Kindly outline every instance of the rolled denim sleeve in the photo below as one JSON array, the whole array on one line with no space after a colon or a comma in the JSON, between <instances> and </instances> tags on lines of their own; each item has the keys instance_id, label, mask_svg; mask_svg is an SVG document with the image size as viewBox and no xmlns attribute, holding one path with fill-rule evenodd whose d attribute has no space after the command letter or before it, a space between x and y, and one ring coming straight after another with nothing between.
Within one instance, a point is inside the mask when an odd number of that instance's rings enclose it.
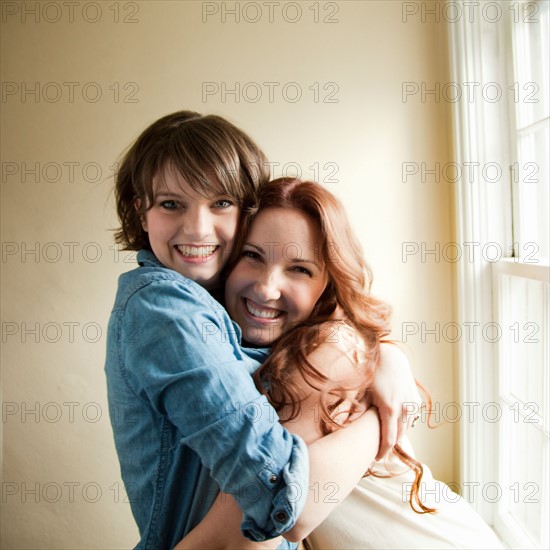
<instances>
[{"instance_id":1,"label":"rolled denim sleeve","mask_svg":"<svg viewBox=\"0 0 550 550\"><path fill-rule=\"evenodd\" d=\"M186 445L197 453L223 491L233 495L243 512L242 532L250 539L259 541L278 536L293 527L305 503L309 473L307 448L300 438L291 434L281 426L276 413L264 396L259 394L249 373L250 361L241 351L233 326L224 310L213 309L200 293L192 292L179 280L157 280L138 289L129 299L124 309L119 336L120 364L126 381L138 397L150 404L156 414L166 417L181 433L181 444Z\"/></svg>"}]
</instances>

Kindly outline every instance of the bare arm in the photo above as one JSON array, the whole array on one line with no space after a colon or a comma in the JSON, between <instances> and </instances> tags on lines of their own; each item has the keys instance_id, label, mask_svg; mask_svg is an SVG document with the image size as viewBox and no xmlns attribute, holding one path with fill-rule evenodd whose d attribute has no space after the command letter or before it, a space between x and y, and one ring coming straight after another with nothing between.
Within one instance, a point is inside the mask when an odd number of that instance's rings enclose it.
<instances>
[{"instance_id":1,"label":"bare arm","mask_svg":"<svg viewBox=\"0 0 550 550\"><path fill-rule=\"evenodd\" d=\"M246 550L267 550L276 549L282 540L282 536L261 542L254 542L242 536L240 529L242 518L242 513L233 497L225 493L220 493L205 518L177 544L174 550L227 550L231 549Z\"/></svg>"},{"instance_id":2,"label":"bare arm","mask_svg":"<svg viewBox=\"0 0 550 550\"><path fill-rule=\"evenodd\" d=\"M310 478L308 493L306 505L295 526L284 537L291 541L301 540L320 524L350 492L371 464L378 450L380 438L380 425L375 408L371 409L343 429L322 437L318 416L319 410L319 394L307 386L308 397L301 405L301 413L297 420L283 423L288 430L301 436L308 444L310 460ZM393 440L393 445L406 428L401 416L403 399L420 399L406 357L397 346L382 343L380 367L372 399L375 404L381 403L385 410L386 424L393 423L386 436L386 441ZM242 537L239 528L242 514L232 497L223 494L216 502L205 518L176 548L182 550L189 548L276 548L280 538L256 544ZM308 358L332 380L340 378L350 379L354 376L353 367L341 351L329 346L321 346ZM271 546L258 546L261 544L274 544Z\"/></svg>"},{"instance_id":3,"label":"bare arm","mask_svg":"<svg viewBox=\"0 0 550 550\"><path fill-rule=\"evenodd\" d=\"M297 490L308 490L308 496L305 507L294 528L285 534L286 540L297 541L303 539L348 495L367 469L373 460L378 448L379 430L378 418L375 409L371 408L348 427L311 442L308 446L310 458L310 484L308 488L301 488ZM204 519L176 546L174 550L239 549L275 549L281 541L281 537L259 543L250 541L241 535L240 528L242 513L235 501L229 494L221 493ZM307 419L288 423L287 429L295 432L301 428L305 431L309 431L312 416Z\"/></svg>"},{"instance_id":4,"label":"bare arm","mask_svg":"<svg viewBox=\"0 0 550 550\"><path fill-rule=\"evenodd\" d=\"M379 421L375 407L370 409L344 429L339 430L313 442L308 445L310 457L310 484L305 508L292 529L283 535L287 540L298 541L305 538L333 511L335 507L347 497L372 463L378 450L379 442ZM288 430L293 432L294 427L287 425Z\"/></svg>"},{"instance_id":5,"label":"bare arm","mask_svg":"<svg viewBox=\"0 0 550 550\"><path fill-rule=\"evenodd\" d=\"M371 388L371 401L378 409L381 426L380 448L375 460L381 460L388 454L399 440L404 436L414 417L414 413L418 411L422 400L412 373L408 359L404 353L397 345L386 343L380 345L380 363L378 371Z\"/></svg>"}]
</instances>

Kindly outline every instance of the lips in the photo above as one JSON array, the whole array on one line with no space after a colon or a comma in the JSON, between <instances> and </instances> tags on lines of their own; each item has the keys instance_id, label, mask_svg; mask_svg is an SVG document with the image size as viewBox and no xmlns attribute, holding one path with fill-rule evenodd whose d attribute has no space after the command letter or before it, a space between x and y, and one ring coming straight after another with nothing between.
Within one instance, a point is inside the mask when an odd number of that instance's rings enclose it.
<instances>
[{"instance_id":1,"label":"lips","mask_svg":"<svg viewBox=\"0 0 550 550\"><path fill-rule=\"evenodd\" d=\"M210 245L204 244L202 245L175 245L175 247L181 255L187 258L194 259L205 259L213 255L219 245Z\"/></svg>"},{"instance_id":2,"label":"lips","mask_svg":"<svg viewBox=\"0 0 550 550\"><path fill-rule=\"evenodd\" d=\"M261 306L249 299L245 298L243 300L246 311L252 316L258 319L268 321L272 320L277 319L285 313L282 310Z\"/></svg>"}]
</instances>

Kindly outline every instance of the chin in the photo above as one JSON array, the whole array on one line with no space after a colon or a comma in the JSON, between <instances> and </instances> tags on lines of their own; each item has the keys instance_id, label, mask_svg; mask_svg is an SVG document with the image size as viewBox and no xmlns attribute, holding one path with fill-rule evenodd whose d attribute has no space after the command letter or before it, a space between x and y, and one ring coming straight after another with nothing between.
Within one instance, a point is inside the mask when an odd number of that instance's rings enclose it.
<instances>
[{"instance_id":1,"label":"chin","mask_svg":"<svg viewBox=\"0 0 550 550\"><path fill-rule=\"evenodd\" d=\"M268 347L272 345L274 341L278 339L281 335L281 333L274 334L270 331L269 333L252 339L250 342L255 346Z\"/></svg>"}]
</instances>

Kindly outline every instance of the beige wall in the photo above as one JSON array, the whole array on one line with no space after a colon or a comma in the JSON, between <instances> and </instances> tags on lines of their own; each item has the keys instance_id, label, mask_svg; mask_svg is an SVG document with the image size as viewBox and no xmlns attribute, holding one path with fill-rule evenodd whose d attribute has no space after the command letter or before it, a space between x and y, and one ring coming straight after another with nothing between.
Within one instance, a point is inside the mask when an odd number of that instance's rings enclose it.
<instances>
[{"instance_id":1,"label":"beige wall","mask_svg":"<svg viewBox=\"0 0 550 550\"><path fill-rule=\"evenodd\" d=\"M273 162L298 164L307 178L315 176L309 167L319 163L319 179L344 200L375 273L375 290L395 307L395 338L401 339L402 323L444 324L453 320L453 264L418 255L402 260L403 242L445 243L452 240L452 186L444 181L422 183L419 175L402 182L403 162L448 163L450 156L450 112L447 103L412 96L402 101L402 82L448 82L445 23L423 23L419 15L403 21L400 1L300 2L301 16L285 1L274 7L272 23L266 3L250 5L239 21L221 10L236 3L168 2L108 2L79 4L71 14L65 2L44 2L38 15L30 13L36 2L4 2L2 25L2 309L3 457L2 548L125 548L135 543L137 533L121 485L108 416L103 365L107 322L119 274L133 267L114 252L110 230L115 224L110 166L138 132L161 115L183 108L224 115L244 128L262 145ZM429 335L423 344L420 332L407 338L416 374L440 403L456 400L454 347ZM418 454L446 482L458 477L455 424L430 432L422 426L413 433ZM224 82L233 89L236 81L246 96L203 94ZM296 85L301 86L302 98L293 104ZM261 21L253 21L256 5L262 9ZM267 82L277 83L271 102Z\"/></svg>"}]
</instances>

